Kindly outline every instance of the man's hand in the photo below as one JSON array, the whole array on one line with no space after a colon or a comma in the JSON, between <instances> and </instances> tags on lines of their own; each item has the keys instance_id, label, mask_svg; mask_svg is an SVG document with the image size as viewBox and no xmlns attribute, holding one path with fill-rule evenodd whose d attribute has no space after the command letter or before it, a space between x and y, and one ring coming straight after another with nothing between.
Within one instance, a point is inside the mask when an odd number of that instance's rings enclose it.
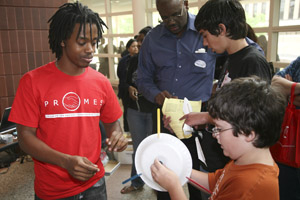
<instances>
[{"instance_id":1,"label":"man's hand","mask_svg":"<svg viewBox=\"0 0 300 200\"><path fill-rule=\"evenodd\" d=\"M108 150L111 151L120 152L126 149L127 148L128 140L124 137L122 129L121 129L119 120L116 121L112 123L103 123L104 126L106 131L107 137L106 142L108 146Z\"/></svg>"},{"instance_id":2,"label":"man's hand","mask_svg":"<svg viewBox=\"0 0 300 200\"><path fill-rule=\"evenodd\" d=\"M128 142L127 138L124 137L123 132L115 131L113 131L111 135L111 137L106 139L106 142L108 146L108 150L111 151L119 152L123 151L127 148Z\"/></svg>"},{"instance_id":3,"label":"man's hand","mask_svg":"<svg viewBox=\"0 0 300 200\"><path fill-rule=\"evenodd\" d=\"M63 153L51 148L45 143L36 137L36 128L29 127L18 124L17 126L18 134L18 140L21 148L27 153L39 161L59 166L67 170L70 175L74 178L81 181L85 181L89 179L96 174L99 170L98 166L92 163L91 161L84 157L70 155Z\"/></svg>"},{"instance_id":4,"label":"man's hand","mask_svg":"<svg viewBox=\"0 0 300 200\"><path fill-rule=\"evenodd\" d=\"M100 170L97 165L94 164L89 160L85 157L77 156L69 156L63 166L73 178L74 178L81 181L86 181L90 179L92 177L98 172L100 171Z\"/></svg>"},{"instance_id":5,"label":"man's hand","mask_svg":"<svg viewBox=\"0 0 300 200\"><path fill-rule=\"evenodd\" d=\"M175 98L167 91L165 90L161 92L155 97L155 101L158 105L162 106L164 102L165 98L173 98L171 97Z\"/></svg>"},{"instance_id":6,"label":"man's hand","mask_svg":"<svg viewBox=\"0 0 300 200\"><path fill-rule=\"evenodd\" d=\"M134 87L133 86L129 86L128 90L130 98L135 101L139 98L137 96L138 92L137 89Z\"/></svg>"},{"instance_id":7,"label":"man's hand","mask_svg":"<svg viewBox=\"0 0 300 200\"><path fill-rule=\"evenodd\" d=\"M285 74L285 78L290 81L293 81L291 76L289 74Z\"/></svg>"},{"instance_id":8,"label":"man's hand","mask_svg":"<svg viewBox=\"0 0 300 200\"><path fill-rule=\"evenodd\" d=\"M166 117L166 115L163 115L163 121L164 127L170 131L171 133L175 133L174 132L170 125L171 121L171 117L169 116L170 117Z\"/></svg>"}]
</instances>

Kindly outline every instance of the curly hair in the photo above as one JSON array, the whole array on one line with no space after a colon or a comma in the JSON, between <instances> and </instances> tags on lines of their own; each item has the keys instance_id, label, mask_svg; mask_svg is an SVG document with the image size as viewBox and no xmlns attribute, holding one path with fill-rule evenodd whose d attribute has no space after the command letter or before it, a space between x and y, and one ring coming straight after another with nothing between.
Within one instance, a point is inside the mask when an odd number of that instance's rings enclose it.
<instances>
[{"instance_id":1,"label":"curly hair","mask_svg":"<svg viewBox=\"0 0 300 200\"><path fill-rule=\"evenodd\" d=\"M107 27L106 25L96 12L94 12L86 6L84 6L78 2L73 3L66 3L60 7L52 17L47 22L50 23L49 34L48 38L49 38L50 49L51 49L53 54L54 52L58 61L62 55L62 51L61 42L66 40L70 38L74 29L75 23L80 23L80 27L77 34L77 38L79 37L80 31L82 27L85 35L85 24L89 24L91 29L92 24L96 24L98 31L97 46L101 37L102 39L103 26Z\"/></svg>"},{"instance_id":2,"label":"curly hair","mask_svg":"<svg viewBox=\"0 0 300 200\"><path fill-rule=\"evenodd\" d=\"M276 143L279 138L281 127L286 105L286 100L280 89L270 85L270 84L256 76L245 78L240 78L236 79L231 82L226 84L212 96L208 103L208 112L212 118L223 120L231 124L233 128L233 135L237 136L240 134L249 135L253 130L256 135L253 145L258 148L262 148L271 146Z\"/></svg>"}]
</instances>

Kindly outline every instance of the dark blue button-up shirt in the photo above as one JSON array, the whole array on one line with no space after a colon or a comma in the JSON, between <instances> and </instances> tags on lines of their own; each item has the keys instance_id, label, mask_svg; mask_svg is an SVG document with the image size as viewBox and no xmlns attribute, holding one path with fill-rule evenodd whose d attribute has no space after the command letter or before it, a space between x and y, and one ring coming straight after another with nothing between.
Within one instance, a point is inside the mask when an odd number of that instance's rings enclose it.
<instances>
[{"instance_id":1,"label":"dark blue button-up shirt","mask_svg":"<svg viewBox=\"0 0 300 200\"><path fill-rule=\"evenodd\" d=\"M157 26L148 33L144 40L140 51L139 58L138 78L137 83L139 91L151 102L155 102L155 96L159 94L161 91L166 90L172 95L182 99L186 97L190 100L199 100L206 101L210 98L213 82L216 57L217 54L213 53L209 50L204 54L196 51L204 47L202 38L194 27L195 15L189 14L188 24L185 32L179 38L165 27L163 23Z\"/></svg>"}]
</instances>

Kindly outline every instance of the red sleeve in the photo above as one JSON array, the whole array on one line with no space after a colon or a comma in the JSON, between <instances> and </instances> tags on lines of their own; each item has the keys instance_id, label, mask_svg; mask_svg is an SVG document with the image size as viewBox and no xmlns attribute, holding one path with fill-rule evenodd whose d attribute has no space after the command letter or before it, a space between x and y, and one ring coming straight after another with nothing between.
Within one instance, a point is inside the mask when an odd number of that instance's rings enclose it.
<instances>
[{"instance_id":1,"label":"red sleeve","mask_svg":"<svg viewBox=\"0 0 300 200\"><path fill-rule=\"evenodd\" d=\"M216 171L212 173L208 173L209 188L212 192L213 191L216 184L223 171L223 169L220 169L216 170Z\"/></svg>"},{"instance_id":2,"label":"red sleeve","mask_svg":"<svg viewBox=\"0 0 300 200\"><path fill-rule=\"evenodd\" d=\"M33 86L30 74L27 73L21 78L12 107L9 118L9 120L22 125L37 128L40 116L40 111L39 106L36 100L36 97L33 90Z\"/></svg>"},{"instance_id":3,"label":"red sleeve","mask_svg":"<svg viewBox=\"0 0 300 200\"><path fill-rule=\"evenodd\" d=\"M104 88L106 89L106 97L105 104L102 108L101 111L100 120L104 123L111 123L117 120L121 117L123 113L116 95L109 81L106 81L105 84L106 84Z\"/></svg>"}]
</instances>

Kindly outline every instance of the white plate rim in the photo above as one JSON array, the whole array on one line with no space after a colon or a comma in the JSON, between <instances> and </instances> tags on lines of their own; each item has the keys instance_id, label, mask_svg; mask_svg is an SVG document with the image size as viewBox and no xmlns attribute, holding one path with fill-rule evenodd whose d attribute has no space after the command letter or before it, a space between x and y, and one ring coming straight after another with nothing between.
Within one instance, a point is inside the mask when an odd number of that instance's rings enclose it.
<instances>
[{"instance_id":1,"label":"white plate rim","mask_svg":"<svg viewBox=\"0 0 300 200\"><path fill-rule=\"evenodd\" d=\"M151 175L150 168L151 165L154 161L154 159L162 155L165 159L163 152L153 152L157 155L150 155L152 156L147 155L147 163L144 162L144 165L142 165L142 159L147 153L147 148L152 148L154 144L157 146L162 145L174 153L173 155L180 155L182 160L181 167L181 172L178 172L178 170L174 171L179 177L181 184L184 185L187 181L186 176L190 177L192 169L192 159L190 153L188 149L182 141L173 135L164 133L160 133L158 139L158 135L154 134L147 137L140 143L136 151L135 156L135 165L137 174L142 173L141 179L150 187L158 191L167 191L163 188L153 180ZM177 158L172 158L172 155L168 155L166 159L166 163L174 161ZM172 169L173 166L166 166ZM146 173L144 168L148 168L147 169ZM175 147L176 144L176 149Z\"/></svg>"}]
</instances>

